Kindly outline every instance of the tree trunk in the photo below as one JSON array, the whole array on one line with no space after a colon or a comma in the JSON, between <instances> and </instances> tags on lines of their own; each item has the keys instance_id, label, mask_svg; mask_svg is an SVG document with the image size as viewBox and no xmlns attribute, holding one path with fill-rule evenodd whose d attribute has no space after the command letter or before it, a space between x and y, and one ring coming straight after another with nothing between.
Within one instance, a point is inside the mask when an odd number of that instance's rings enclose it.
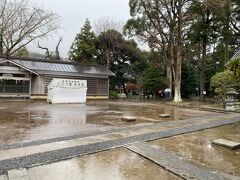
<instances>
[{"instance_id":1,"label":"tree trunk","mask_svg":"<svg viewBox=\"0 0 240 180\"><path fill-rule=\"evenodd\" d=\"M0 33L0 56L4 55L3 54L3 35L1 31Z\"/></svg>"},{"instance_id":2,"label":"tree trunk","mask_svg":"<svg viewBox=\"0 0 240 180\"><path fill-rule=\"evenodd\" d=\"M181 1L179 1L178 4L177 10L178 18L176 40L175 47L176 45L176 51L175 68L174 88L174 101L175 103L179 103L182 102L181 93L181 82L182 68L181 70L182 62L182 10Z\"/></svg>"},{"instance_id":3,"label":"tree trunk","mask_svg":"<svg viewBox=\"0 0 240 180\"><path fill-rule=\"evenodd\" d=\"M228 62L229 58L229 43L227 39L225 42L225 55L224 64L226 64Z\"/></svg>"},{"instance_id":4,"label":"tree trunk","mask_svg":"<svg viewBox=\"0 0 240 180\"><path fill-rule=\"evenodd\" d=\"M105 53L106 58L107 62L106 61L107 65L106 63L107 67L110 67L111 57L111 52L108 50L106 50Z\"/></svg>"},{"instance_id":5,"label":"tree trunk","mask_svg":"<svg viewBox=\"0 0 240 180\"><path fill-rule=\"evenodd\" d=\"M230 5L230 1L226 1L225 8L226 13L225 26L226 26L225 28L227 32L227 36L224 37L225 52L224 63L225 65L229 60L229 36L231 33L230 22L231 24L231 15L230 8L231 10Z\"/></svg>"},{"instance_id":6,"label":"tree trunk","mask_svg":"<svg viewBox=\"0 0 240 180\"><path fill-rule=\"evenodd\" d=\"M178 47L176 60L175 71L174 86L174 102L177 103L182 102L181 93L181 76L182 72L181 68L182 64L181 52L181 48L179 47Z\"/></svg>"},{"instance_id":7,"label":"tree trunk","mask_svg":"<svg viewBox=\"0 0 240 180\"><path fill-rule=\"evenodd\" d=\"M173 30L169 31L172 32L169 34L172 34L172 37L170 37L168 46L167 51L165 55L167 64L167 74L168 84L168 88L171 90L170 95L170 99L172 99L173 95L173 84L174 86L173 82L175 77L173 76L173 72L174 70L172 66L173 66L174 58L174 45L173 36L174 32Z\"/></svg>"},{"instance_id":8,"label":"tree trunk","mask_svg":"<svg viewBox=\"0 0 240 180\"><path fill-rule=\"evenodd\" d=\"M175 83L174 92L175 90L174 97L174 101L175 103L179 103L182 102L181 93L181 83L178 83L180 82L176 80Z\"/></svg>"},{"instance_id":9,"label":"tree trunk","mask_svg":"<svg viewBox=\"0 0 240 180\"><path fill-rule=\"evenodd\" d=\"M61 60L60 53L59 52L59 48L61 41L62 43L62 38L60 38L57 45L55 49L55 55L54 59L57 60Z\"/></svg>"},{"instance_id":10,"label":"tree trunk","mask_svg":"<svg viewBox=\"0 0 240 180\"><path fill-rule=\"evenodd\" d=\"M172 97L173 87L173 79L172 70L172 66L171 65L167 65L167 75L168 83L168 87L171 91L170 98Z\"/></svg>"},{"instance_id":11,"label":"tree trunk","mask_svg":"<svg viewBox=\"0 0 240 180\"><path fill-rule=\"evenodd\" d=\"M200 101L204 101L204 97L205 85L205 68L206 56L207 46L207 42L208 41L204 40L202 42L202 58L200 58L199 66L200 70Z\"/></svg>"}]
</instances>

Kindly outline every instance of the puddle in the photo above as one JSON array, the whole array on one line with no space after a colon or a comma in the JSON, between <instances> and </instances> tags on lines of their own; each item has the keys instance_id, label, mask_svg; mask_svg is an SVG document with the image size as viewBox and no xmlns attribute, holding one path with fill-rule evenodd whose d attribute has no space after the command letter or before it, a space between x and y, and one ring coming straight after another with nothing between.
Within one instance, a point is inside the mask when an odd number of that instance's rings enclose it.
<instances>
[{"instance_id":1,"label":"puddle","mask_svg":"<svg viewBox=\"0 0 240 180\"><path fill-rule=\"evenodd\" d=\"M41 180L55 179L62 180L68 179L75 180L83 179L86 180L94 180L98 179L111 180L156 180L162 179L167 180L174 180L181 179L151 162L130 151L120 148L119 149L115 149L90 155L84 156L70 160L55 163L48 165L31 168L28 170L28 174L30 177L30 179Z\"/></svg>"},{"instance_id":2,"label":"puddle","mask_svg":"<svg viewBox=\"0 0 240 180\"><path fill-rule=\"evenodd\" d=\"M134 125L138 125L164 121L171 121L194 117L198 117L212 115L215 113L211 113L193 110L181 109L175 107L160 105L151 105L144 103L113 102L109 101L90 101L86 104L59 104L51 105L43 102L13 101L8 102L0 102L0 144L5 144L18 142L22 142L53 138L65 136L70 136L82 133L102 131L115 127L126 127ZM121 120L121 116L132 116L137 117L137 122L125 122ZM171 114L171 118L166 119L162 119L157 116L162 113Z\"/></svg>"},{"instance_id":3,"label":"puddle","mask_svg":"<svg viewBox=\"0 0 240 180\"><path fill-rule=\"evenodd\" d=\"M213 145L211 142L216 139L226 139L234 141L240 141L240 123L235 124L216 128L187 134L165 139L153 141L150 143L156 147L160 147L172 152L176 153L186 159L199 164L206 166L206 167L215 169L221 172L224 172L228 174L236 176L240 176L240 148L234 150L216 145Z\"/></svg>"}]
</instances>

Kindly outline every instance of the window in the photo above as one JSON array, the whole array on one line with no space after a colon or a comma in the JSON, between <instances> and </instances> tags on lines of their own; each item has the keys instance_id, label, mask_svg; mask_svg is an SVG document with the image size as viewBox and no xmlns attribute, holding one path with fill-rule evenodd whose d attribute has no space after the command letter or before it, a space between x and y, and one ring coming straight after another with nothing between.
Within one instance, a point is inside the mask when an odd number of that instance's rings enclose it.
<instances>
[{"instance_id":1,"label":"window","mask_svg":"<svg viewBox=\"0 0 240 180\"><path fill-rule=\"evenodd\" d=\"M0 93L5 93L22 94L28 94L29 92L29 81L24 81L20 80L22 81L10 80L1 80L0 83Z\"/></svg>"},{"instance_id":2,"label":"window","mask_svg":"<svg viewBox=\"0 0 240 180\"><path fill-rule=\"evenodd\" d=\"M98 79L97 89L98 95L108 95L108 79Z\"/></svg>"}]
</instances>

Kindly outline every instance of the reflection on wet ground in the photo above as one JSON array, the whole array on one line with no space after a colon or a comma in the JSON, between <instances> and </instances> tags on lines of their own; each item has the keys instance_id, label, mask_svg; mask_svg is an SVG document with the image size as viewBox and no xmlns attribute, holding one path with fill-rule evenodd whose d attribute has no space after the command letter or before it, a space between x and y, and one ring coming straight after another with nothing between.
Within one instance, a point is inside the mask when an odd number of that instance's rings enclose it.
<instances>
[{"instance_id":1,"label":"reflection on wet ground","mask_svg":"<svg viewBox=\"0 0 240 180\"><path fill-rule=\"evenodd\" d=\"M155 141L151 142L155 147L160 147L170 151L176 153L181 156L185 159L192 161L196 163L199 163L210 168L216 169L220 171L220 172L224 172L236 176L240 176L240 164L239 166L240 158L240 149L233 150L223 147L211 144L212 140L217 139L226 139L239 142L240 140L240 123L236 124L221 127L202 131L192 133Z\"/></svg>"},{"instance_id":2,"label":"reflection on wet ground","mask_svg":"<svg viewBox=\"0 0 240 180\"><path fill-rule=\"evenodd\" d=\"M184 119L194 117L199 117L217 114L211 112L183 109L175 107L158 104L152 104L133 102L120 102L98 101L91 101L86 104L88 105L80 104L63 104L51 105L44 102L12 101L2 101L0 104L0 144L30 141L41 139L46 139L64 136L68 136L86 132L101 131L116 127L124 127L139 124L151 123L151 118L160 121L170 121ZM121 116L124 115L137 116L137 121L132 123L121 121ZM166 113L171 114L171 118L162 119L157 116L161 113Z\"/></svg>"},{"instance_id":3,"label":"reflection on wet ground","mask_svg":"<svg viewBox=\"0 0 240 180\"><path fill-rule=\"evenodd\" d=\"M67 179L76 180L80 179L89 180L103 179L106 180L151 180L160 180L158 179L170 180L181 179L151 162L143 158L136 154L124 149L118 148L120 149L114 149L110 151L102 152L77 158L70 160L43 166L35 167L28 170L28 174L30 179L41 180L45 180L54 179L63 180Z\"/></svg>"}]
</instances>

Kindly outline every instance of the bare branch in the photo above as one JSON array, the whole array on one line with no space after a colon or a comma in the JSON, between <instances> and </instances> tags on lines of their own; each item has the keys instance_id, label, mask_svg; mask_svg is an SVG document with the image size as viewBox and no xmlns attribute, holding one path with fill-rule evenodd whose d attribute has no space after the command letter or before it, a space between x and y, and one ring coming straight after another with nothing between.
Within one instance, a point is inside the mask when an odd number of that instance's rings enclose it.
<instances>
[{"instance_id":1,"label":"bare branch","mask_svg":"<svg viewBox=\"0 0 240 180\"><path fill-rule=\"evenodd\" d=\"M8 56L12 54L25 46L33 41L33 40L43 38L47 36L52 32L57 30L59 28L58 23L59 25L59 16L54 13L45 10L35 6L31 2L31 0L5 0L4 6L0 6L0 24L2 28L1 31L3 41L2 43L4 51L4 54Z\"/></svg>"},{"instance_id":2,"label":"bare branch","mask_svg":"<svg viewBox=\"0 0 240 180\"><path fill-rule=\"evenodd\" d=\"M56 47L55 54L55 58L56 60L60 60L61 59L59 51L59 47L61 42L62 42L62 37L61 37L58 42Z\"/></svg>"},{"instance_id":3,"label":"bare branch","mask_svg":"<svg viewBox=\"0 0 240 180\"><path fill-rule=\"evenodd\" d=\"M51 59L51 55L49 49L46 47L41 46L38 40L38 44L37 47L43 50L45 50L45 54L46 54L45 58L47 59Z\"/></svg>"},{"instance_id":4,"label":"bare branch","mask_svg":"<svg viewBox=\"0 0 240 180\"><path fill-rule=\"evenodd\" d=\"M106 32L106 31L111 29L115 30L119 32L122 32L124 24L125 23L121 20L112 18L113 17L101 17L95 21L94 24L94 32L98 35L102 33L102 32Z\"/></svg>"}]
</instances>

